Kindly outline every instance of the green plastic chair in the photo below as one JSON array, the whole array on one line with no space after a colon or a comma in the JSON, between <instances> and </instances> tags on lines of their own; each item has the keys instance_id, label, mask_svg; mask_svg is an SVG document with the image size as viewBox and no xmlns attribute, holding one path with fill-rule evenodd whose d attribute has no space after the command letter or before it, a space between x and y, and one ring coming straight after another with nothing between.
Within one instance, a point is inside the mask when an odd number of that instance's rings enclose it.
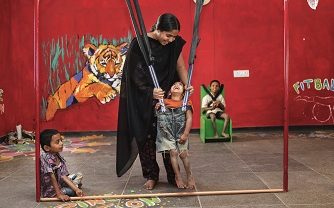
<instances>
[{"instance_id":1,"label":"green plastic chair","mask_svg":"<svg viewBox=\"0 0 334 208\"><path fill-rule=\"evenodd\" d=\"M229 136L229 138L217 137L219 138L214 137L215 133L210 119L206 117L205 113L201 110L200 123L200 138L203 143L205 143L211 141L228 141L232 142L232 120L230 117L230 121L227 126L226 132ZM224 121L223 119L216 119L216 124L218 132L221 132L223 127ZM202 103L202 100L204 96L208 94L203 85L201 86L200 99L200 103ZM224 97L224 90L225 92L224 88L221 93Z\"/></svg>"}]
</instances>

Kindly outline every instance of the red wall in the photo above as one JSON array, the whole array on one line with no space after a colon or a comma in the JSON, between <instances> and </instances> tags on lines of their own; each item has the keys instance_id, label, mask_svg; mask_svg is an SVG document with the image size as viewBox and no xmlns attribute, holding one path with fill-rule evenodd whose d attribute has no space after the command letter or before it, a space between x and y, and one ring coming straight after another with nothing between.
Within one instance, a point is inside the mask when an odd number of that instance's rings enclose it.
<instances>
[{"instance_id":1,"label":"red wall","mask_svg":"<svg viewBox=\"0 0 334 208\"><path fill-rule=\"evenodd\" d=\"M301 1L291 1L290 10L290 40L292 44L290 50L290 67L291 71L290 76L290 106L291 112L290 117L295 125L315 124L334 125L334 79L332 86L328 88L323 85L325 79L328 79L331 86L331 81L334 77L334 21L333 23L334 12L333 8L334 2L330 0L320 0L316 10L311 9ZM321 89L315 89L314 82L310 84L310 90L306 85L304 90L299 89L299 94L291 87L296 83L307 79L320 79L322 84ZM297 98L306 98L315 99L315 101L304 101Z\"/></svg>"},{"instance_id":2,"label":"red wall","mask_svg":"<svg viewBox=\"0 0 334 208\"><path fill-rule=\"evenodd\" d=\"M0 26L1 30L0 37L0 44L1 48L0 55L0 87L4 92L3 97L3 102L0 103L4 105L5 112L0 115L0 136L10 131L14 130L17 124L22 124L25 129L33 129L35 121L34 114L34 104L35 100L33 76L34 71L33 68L33 5L31 0L2 0L0 10Z\"/></svg>"},{"instance_id":3,"label":"red wall","mask_svg":"<svg viewBox=\"0 0 334 208\"><path fill-rule=\"evenodd\" d=\"M233 120L233 126L243 127L266 126L273 126L282 125L283 107L283 33L283 1L279 0L259 0L255 3L251 0L244 0L242 1L215 1L213 15L212 19L214 23L214 60L213 73L207 81L213 76L225 82L227 92L226 99L229 106L228 110ZM250 78L233 78L233 70L248 69L250 73Z\"/></svg>"},{"instance_id":4,"label":"red wall","mask_svg":"<svg viewBox=\"0 0 334 208\"><path fill-rule=\"evenodd\" d=\"M233 127L282 126L283 119L283 0L259 0L255 2L251 0L214 0L203 7L200 28L201 41L197 51L193 81L195 92L192 97L195 109L195 118L199 118L199 85L218 78L225 84L227 109L233 120ZM293 85L306 79L327 78L330 82L333 77L334 34L333 23L334 11L330 9L334 7L334 2L330 0L321 0L317 10L312 10L305 1L289 1L290 31L290 69L289 80L290 106L290 125L332 125L334 121L332 117L333 104L329 104L334 90L315 90L313 86L298 93L294 90ZM0 88L4 89L5 113L0 114L0 134L14 129L16 124L21 123L25 129L33 129L34 120L33 47L33 0L3 0L0 23L1 31L0 42L1 46L0 77ZM40 0L40 44L47 43L62 37L80 37L87 34L112 38L125 37L132 28L127 9L124 1L91 0ZM104 105L100 104L94 97L86 102L74 105L67 109L58 111L54 119L48 122L41 121L42 128L48 127L57 128L63 131L116 130L117 122L118 99ZM187 62L191 39L194 8L193 0L155 0L140 2L145 21L148 29L154 23L158 15L164 12L171 12L177 15L181 22L181 35L188 41L184 50L184 58ZM40 78L41 94L45 95L48 79L47 75L48 69L40 53ZM250 73L250 78L233 78L233 70L248 69ZM194 119L193 128L199 128L199 119ZM312 99L321 97L320 101L312 102L304 98Z\"/></svg>"}]
</instances>

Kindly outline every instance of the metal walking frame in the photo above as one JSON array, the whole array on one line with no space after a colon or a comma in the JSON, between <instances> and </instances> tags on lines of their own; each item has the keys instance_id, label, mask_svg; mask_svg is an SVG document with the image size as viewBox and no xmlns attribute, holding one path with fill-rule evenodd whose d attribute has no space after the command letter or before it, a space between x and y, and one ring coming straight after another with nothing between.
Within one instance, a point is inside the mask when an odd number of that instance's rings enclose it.
<instances>
[{"instance_id":1,"label":"metal walking frame","mask_svg":"<svg viewBox=\"0 0 334 208\"><path fill-rule=\"evenodd\" d=\"M193 30L192 40L191 45L189 57L188 62L189 65L188 70L188 74L187 85L185 86L190 86L192 76L193 72L194 64L194 60L196 56L195 53L200 40L198 33L199 24L200 16L203 5L204 0L196 0L196 5L194 21ZM189 90L186 90L182 105L182 111L186 111L186 106L188 102L189 96Z\"/></svg>"},{"instance_id":2,"label":"metal walking frame","mask_svg":"<svg viewBox=\"0 0 334 208\"><path fill-rule=\"evenodd\" d=\"M133 3L136 11L137 17L135 17L135 14L132 8L132 6L130 0L126 0L126 2L130 15L131 19L136 35L139 46L150 72L151 77L153 81L155 88L160 88L155 72L153 65L153 59L151 50L146 31L145 25L143 20L142 15L138 1L139 0L133 0ZM163 99L159 99L159 102L161 106L161 111L165 113L166 110ZM137 20L139 23L140 27L138 27L138 25Z\"/></svg>"}]
</instances>

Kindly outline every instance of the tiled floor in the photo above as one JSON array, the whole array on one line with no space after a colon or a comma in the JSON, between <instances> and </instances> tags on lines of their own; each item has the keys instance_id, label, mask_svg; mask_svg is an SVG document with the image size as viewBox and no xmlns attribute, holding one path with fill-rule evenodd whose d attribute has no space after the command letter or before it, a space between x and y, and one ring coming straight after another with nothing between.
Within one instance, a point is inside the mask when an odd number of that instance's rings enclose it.
<instances>
[{"instance_id":1,"label":"tiled floor","mask_svg":"<svg viewBox=\"0 0 334 208\"><path fill-rule=\"evenodd\" d=\"M39 203L35 202L35 184L34 161L31 156L16 156L12 160L0 162L0 208L61 207L157 207L196 207L211 208L217 207L251 208L281 208L285 207L296 208L330 208L334 207L334 130L326 129L295 129L290 131L289 148L289 191L285 193L272 193L178 197L160 197L150 198L113 200L102 200L64 203L60 202L47 202ZM198 134L192 134L190 154L193 172L196 178L196 191L226 191L231 190L282 189L282 165L283 135L281 130L271 129L244 129L242 130L235 130L233 143L201 143ZM147 191L142 188L144 181L141 175L140 162L136 161L132 169L119 179L115 173L115 138L112 133L97 133L96 135L104 134L104 137L99 136L82 137L86 135L68 134L68 147L62 154L67 161L70 172L81 171L84 175L84 184L83 189L86 195L120 194L158 193L169 192L185 192L167 184L166 177L162 163L161 154L157 156L161 168L160 177L160 182L153 191Z\"/></svg>"}]
</instances>

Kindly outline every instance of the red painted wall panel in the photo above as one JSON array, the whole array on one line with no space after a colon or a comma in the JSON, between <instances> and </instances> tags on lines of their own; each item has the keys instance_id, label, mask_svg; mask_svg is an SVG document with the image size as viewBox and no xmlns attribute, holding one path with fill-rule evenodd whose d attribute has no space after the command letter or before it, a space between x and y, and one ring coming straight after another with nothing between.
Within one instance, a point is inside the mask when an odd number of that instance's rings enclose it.
<instances>
[{"instance_id":1,"label":"red painted wall panel","mask_svg":"<svg viewBox=\"0 0 334 208\"><path fill-rule=\"evenodd\" d=\"M334 16L333 6L334 2L330 0L320 0L316 10L312 10L308 5L298 1L291 1L290 8L290 39L293 45L290 49L291 53L290 60L291 65L290 82L290 104L291 112L290 117L295 125L305 125L316 124L333 125L334 121L333 113L334 109L334 58L334 23L332 20ZM306 83L303 91L299 84L298 93L292 86L298 82L302 82L308 79L313 80L308 89ZM329 85L324 86L324 79L329 81ZM322 84L317 87L315 87L315 83ZM318 78L319 82L313 81Z\"/></svg>"},{"instance_id":2,"label":"red painted wall panel","mask_svg":"<svg viewBox=\"0 0 334 208\"><path fill-rule=\"evenodd\" d=\"M4 114L0 114L0 135L13 130L17 124L22 124L25 129L32 129L34 122L34 110L33 65L33 0L3 0L1 6L1 36L0 40L1 50L0 55L1 59L0 64L0 88L4 90L3 98L3 102L5 110Z\"/></svg>"},{"instance_id":3,"label":"red painted wall panel","mask_svg":"<svg viewBox=\"0 0 334 208\"><path fill-rule=\"evenodd\" d=\"M193 81L195 92L192 97L195 109L194 118L198 118L200 113L199 86L213 79L219 79L225 84L227 109L233 120L233 127L282 126L283 120L283 0L259 0L255 2L251 0L214 0L203 7L200 28L201 41L197 51ZM325 88L320 90L314 89L314 80L320 77L322 84L326 78L330 84L334 78L333 73L334 38L333 11L334 2L327 0L320 1L317 10L312 10L305 1L293 1L289 0L290 29L290 125L332 125L334 121L332 116L333 106L332 95L334 90ZM4 96L5 112L0 115L0 134L14 129L16 124L22 123L25 129L33 129L34 125L33 42L33 0L4 0L1 9L1 37L0 88L5 90ZM113 39L117 39L127 36L132 28L125 2L121 0L114 1L100 0L93 1L87 0L40 0L40 76L41 96L46 97L48 92L48 76L49 70L43 51L43 45L67 38L78 38L88 35ZM51 121L42 121L42 128L57 128L63 131L92 131L96 130L115 131L117 127L118 98L104 105L98 102L94 97L85 102L74 105L64 110L59 110ZM158 15L164 12L176 13L181 22L181 34L187 41L183 54L187 63L191 37L195 3L191 0L180 1L176 0L156 0L154 1L140 1L147 29L154 23ZM299 86L299 95L294 89L293 85L306 79L313 79L310 89L303 89ZM246 69L250 70L250 78L233 78L233 70ZM74 59L70 55L64 59L73 65ZM199 119L194 119L193 128L199 128ZM85 58L81 55L76 58L84 64ZM64 76L61 71L60 76Z\"/></svg>"},{"instance_id":4,"label":"red painted wall panel","mask_svg":"<svg viewBox=\"0 0 334 208\"><path fill-rule=\"evenodd\" d=\"M0 36L0 43L1 47L0 54L0 91L2 91L0 98L0 136L3 132L7 132L9 128L8 124L13 122L15 119L9 117L9 113L5 114L9 105L10 95L14 92L10 90L11 85L8 80L10 73L6 72L9 70L7 66L10 64L11 54L9 53L10 49L10 28L11 22L8 14L10 9L10 0L2 1L2 5L0 8L0 27L1 31ZM7 51L5 53L1 51Z\"/></svg>"},{"instance_id":5,"label":"red painted wall panel","mask_svg":"<svg viewBox=\"0 0 334 208\"><path fill-rule=\"evenodd\" d=\"M256 1L245 0L241 1L214 1L214 15L213 19L215 30L214 42L216 51L214 51L215 63L214 73L217 78L225 83L226 91L226 98L228 105L227 109L230 113L233 120L233 125L240 127L267 126L275 126L282 125L283 121L283 52L283 1L279 0L268 1L264 0ZM233 70L239 70L244 69L249 70L250 78L233 78Z\"/></svg>"}]
</instances>

